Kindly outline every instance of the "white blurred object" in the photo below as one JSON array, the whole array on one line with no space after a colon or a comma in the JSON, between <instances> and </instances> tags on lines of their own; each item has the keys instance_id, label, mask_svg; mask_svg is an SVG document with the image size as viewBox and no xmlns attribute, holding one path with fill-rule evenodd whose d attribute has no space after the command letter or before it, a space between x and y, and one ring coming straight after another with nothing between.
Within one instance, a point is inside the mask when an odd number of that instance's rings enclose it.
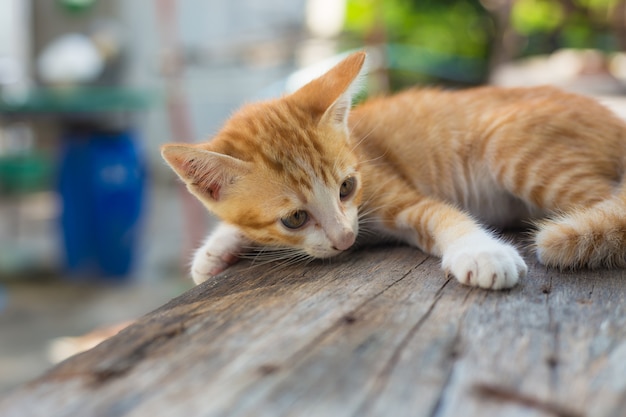
<instances>
[{"instance_id":1,"label":"white blurred object","mask_svg":"<svg viewBox=\"0 0 626 417\"><path fill-rule=\"evenodd\" d=\"M47 352L48 360L53 364L58 363L74 355L90 349L107 339L115 335L135 322L130 320L111 325L100 327L84 335L75 337L61 337L53 339L49 342Z\"/></svg>"},{"instance_id":2,"label":"white blurred object","mask_svg":"<svg viewBox=\"0 0 626 417\"><path fill-rule=\"evenodd\" d=\"M306 4L306 23L308 28L315 37L328 38L332 38L338 36L341 32L343 28L345 18L346 0L308 0Z\"/></svg>"},{"instance_id":3,"label":"white blurred object","mask_svg":"<svg viewBox=\"0 0 626 417\"><path fill-rule=\"evenodd\" d=\"M542 85L551 84L572 92L593 95L621 95L626 94L626 87L612 72L609 63L609 57L599 50L584 50L562 49L548 55L544 55L527 58L503 64L493 70L491 77L490 84L509 87Z\"/></svg>"},{"instance_id":4,"label":"white blurred object","mask_svg":"<svg viewBox=\"0 0 626 417\"><path fill-rule=\"evenodd\" d=\"M0 88L17 83L26 82L31 64L30 56L31 54L31 39L32 35L31 14L31 0L0 0Z\"/></svg>"},{"instance_id":5,"label":"white blurred object","mask_svg":"<svg viewBox=\"0 0 626 417\"><path fill-rule=\"evenodd\" d=\"M38 73L42 81L49 84L68 85L92 82L98 78L103 72L105 65L105 60L97 47L91 39L84 35L74 33L70 33L62 36L51 42L43 51L37 62Z\"/></svg>"}]
</instances>

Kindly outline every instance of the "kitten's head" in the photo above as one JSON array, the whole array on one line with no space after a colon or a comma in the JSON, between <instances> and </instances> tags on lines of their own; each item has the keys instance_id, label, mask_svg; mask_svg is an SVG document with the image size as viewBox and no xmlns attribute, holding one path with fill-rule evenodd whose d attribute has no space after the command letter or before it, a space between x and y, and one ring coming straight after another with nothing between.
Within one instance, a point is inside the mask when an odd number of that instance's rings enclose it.
<instances>
[{"instance_id":1,"label":"kitten's head","mask_svg":"<svg viewBox=\"0 0 626 417\"><path fill-rule=\"evenodd\" d=\"M238 227L250 239L264 245L295 248L315 257L330 257L353 246L358 230L358 209L362 189L358 163L348 132L347 119L357 78L365 60L365 53L356 53L349 56L325 74L291 94L275 100L245 106L236 113L210 142L193 145L183 144L168 144L161 149L163 157L186 184L188 189L212 212L224 221Z\"/></svg>"}]
</instances>

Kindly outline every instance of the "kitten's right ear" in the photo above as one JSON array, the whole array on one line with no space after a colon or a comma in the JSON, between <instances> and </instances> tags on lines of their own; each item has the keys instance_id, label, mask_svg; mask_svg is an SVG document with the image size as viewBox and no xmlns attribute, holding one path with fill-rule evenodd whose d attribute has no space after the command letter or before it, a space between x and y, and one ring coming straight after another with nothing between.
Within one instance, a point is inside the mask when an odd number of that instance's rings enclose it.
<instances>
[{"instance_id":1,"label":"kitten's right ear","mask_svg":"<svg viewBox=\"0 0 626 417\"><path fill-rule=\"evenodd\" d=\"M214 201L219 201L228 193L228 189L235 183L237 179L249 172L247 163L238 159L222 154L202 149L192 145L180 144L167 144L162 147L161 154L164 159L187 185L195 187L205 193Z\"/></svg>"},{"instance_id":2,"label":"kitten's right ear","mask_svg":"<svg viewBox=\"0 0 626 417\"><path fill-rule=\"evenodd\" d=\"M321 120L326 120L343 128L347 127L347 117L350 109L353 96L360 90L366 56L365 52L356 52L348 56L320 77L313 80L296 91L291 97L305 106L313 116Z\"/></svg>"}]
</instances>

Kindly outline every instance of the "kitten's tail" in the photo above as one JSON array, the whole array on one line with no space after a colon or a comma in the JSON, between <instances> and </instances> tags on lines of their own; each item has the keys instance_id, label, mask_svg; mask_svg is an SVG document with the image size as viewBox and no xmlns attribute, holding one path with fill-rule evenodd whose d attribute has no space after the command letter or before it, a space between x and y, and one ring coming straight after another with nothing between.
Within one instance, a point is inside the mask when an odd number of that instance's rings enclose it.
<instances>
[{"instance_id":1,"label":"kitten's tail","mask_svg":"<svg viewBox=\"0 0 626 417\"><path fill-rule=\"evenodd\" d=\"M539 261L545 265L564 269L585 267L592 268L599 268L604 267L613 268L617 267L622 268L626 267L626 178L623 178L621 184L614 195L609 199L588 208L576 210L540 223L535 238L536 251Z\"/></svg>"}]
</instances>

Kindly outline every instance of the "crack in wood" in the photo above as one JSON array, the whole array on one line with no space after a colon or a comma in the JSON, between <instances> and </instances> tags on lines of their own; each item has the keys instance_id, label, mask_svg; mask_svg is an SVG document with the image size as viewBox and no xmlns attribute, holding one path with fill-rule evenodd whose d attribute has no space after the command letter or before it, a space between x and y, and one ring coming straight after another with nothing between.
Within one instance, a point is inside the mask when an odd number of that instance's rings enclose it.
<instances>
[{"instance_id":1,"label":"crack in wood","mask_svg":"<svg viewBox=\"0 0 626 417\"><path fill-rule=\"evenodd\" d=\"M366 299L349 311L344 313L328 327L321 332L305 345L283 360L280 364L272 363L261 365L256 369L262 378L272 377L284 369L293 369L312 351L333 333L346 326L352 326L360 320L358 312L374 300L409 276L430 258L425 256L422 260L408 268L406 272L386 286L378 292ZM443 284L437 293L437 298L440 298L441 289L448 284L449 280Z\"/></svg>"},{"instance_id":2,"label":"crack in wood","mask_svg":"<svg viewBox=\"0 0 626 417\"><path fill-rule=\"evenodd\" d=\"M404 274L386 286L381 290L362 302L350 311L346 312L331 325L315 337L308 343L283 361L281 365L277 364L262 365L258 370L261 376L265 377L273 375L281 369L286 368L294 368L298 362L325 339L331 334L344 326L353 326L359 319L358 312L364 308L364 307L409 276L429 259L429 257L425 257L416 264L408 269ZM429 309L425 314L429 315L434 305L441 297L442 289L451 281L448 279L437 292L433 303ZM409 337L405 342L404 340L400 343L404 346L410 339ZM399 352L395 359L396 362L399 357ZM427 318L425 316L419 325Z\"/></svg>"},{"instance_id":3,"label":"crack in wood","mask_svg":"<svg viewBox=\"0 0 626 417\"><path fill-rule=\"evenodd\" d=\"M298 362L299 358L306 355L306 352L310 350L335 331L343 326L354 324L358 319L358 315L357 312L378 297L403 280L408 276L416 269L430 258L426 257L411 268L399 278L395 280L383 289L377 293L365 300L350 311L344 314L329 327L314 338L307 344L293 354L290 358L286 359L284 363L293 365ZM444 286L448 283L446 282Z\"/></svg>"},{"instance_id":4,"label":"crack in wood","mask_svg":"<svg viewBox=\"0 0 626 417\"><path fill-rule=\"evenodd\" d=\"M348 313L342 317L343 322L347 325L351 325L355 323L357 321L357 317L353 314L352 313Z\"/></svg>"},{"instance_id":5,"label":"crack in wood","mask_svg":"<svg viewBox=\"0 0 626 417\"><path fill-rule=\"evenodd\" d=\"M372 404L377 400L376 393L380 393L388 383L390 376L400 359L402 353L408 344L415 336L418 331L429 317L440 299L441 299L444 288L454 279L449 277L437 291L434 296L432 302L427 310L409 330L405 336L400 341L389 358L384 365L381 371L375 376L374 381L364 400L357 408L353 416L357 417L364 415L367 410L371 408Z\"/></svg>"},{"instance_id":6,"label":"crack in wood","mask_svg":"<svg viewBox=\"0 0 626 417\"><path fill-rule=\"evenodd\" d=\"M143 342L121 357L117 357L112 360L106 360L93 369L86 372L87 376L90 377L90 385L95 386L99 386L109 382L114 379L124 376L126 374L136 366L156 348L173 339L184 332L185 328L184 323L180 323L173 328L158 334Z\"/></svg>"},{"instance_id":7,"label":"crack in wood","mask_svg":"<svg viewBox=\"0 0 626 417\"><path fill-rule=\"evenodd\" d=\"M566 406L550 401L543 400L520 392L515 390L489 384L479 383L473 386L473 393L485 400L492 400L517 404L521 406L532 408L551 414L557 417L584 417L584 414L576 410L572 410Z\"/></svg>"},{"instance_id":8,"label":"crack in wood","mask_svg":"<svg viewBox=\"0 0 626 417\"><path fill-rule=\"evenodd\" d=\"M474 293L474 291L478 289L478 287L467 287L468 289L463 299L463 303L464 305L468 302L470 295Z\"/></svg>"},{"instance_id":9,"label":"crack in wood","mask_svg":"<svg viewBox=\"0 0 626 417\"><path fill-rule=\"evenodd\" d=\"M592 284L591 286L591 290L588 292L587 297L588 298L579 298L575 301L578 303L584 305L589 305L593 304L592 296L595 288L595 284Z\"/></svg>"},{"instance_id":10,"label":"crack in wood","mask_svg":"<svg viewBox=\"0 0 626 417\"><path fill-rule=\"evenodd\" d=\"M428 415L430 417L437 417L441 411L445 396L451 383L457 359L460 357L460 348L461 340L460 333L463 326L464 317L462 317L454 339L453 340L448 353L449 365L445 372L445 378L440 390L436 401Z\"/></svg>"},{"instance_id":11,"label":"crack in wood","mask_svg":"<svg viewBox=\"0 0 626 417\"><path fill-rule=\"evenodd\" d=\"M377 293L373 295L354 308L350 314L354 315L358 311L371 302L386 292L391 288L396 285L402 281L407 277L413 273L417 268L426 262L429 258L427 257L422 260L416 265L409 269L407 272Z\"/></svg>"},{"instance_id":12,"label":"crack in wood","mask_svg":"<svg viewBox=\"0 0 626 417\"><path fill-rule=\"evenodd\" d=\"M549 380L550 387L554 390L556 390L559 384L559 377L558 379L560 361L559 356L560 346L560 327L558 323L552 321L552 314L550 314L552 339L553 344L552 347L552 352L545 359L546 364L548 367L550 382Z\"/></svg>"},{"instance_id":13,"label":"crack in wood","mask_svg":"<svg viewBox=\"0 0 626 417\"><path fill-rule=\"evenodd\" d=\"M261 375L262 376L266 377L274 374L280 371L281 369L280 365L269 363L268 364L264 364L260 366L259 366L258 370Z\"/></svg>"},{"instance_id":14,"label":"crack in wood","mask_svg":"<svg viewBox=\"0 0 626 417\"><path fill-rule=\"evenodd\" d=\"M452 378L457 362L461 355L461 332L464 327L466 315L461 315L455 335L449 348L448 355L447 368L445 371L445 377L440 389L438 397L428 415L430 417L435 417L439 415L442 409L442 406L444 402L444 398L451 384ZM470 295L477 287L469 287L463 301L466 303Z\"/></svg>"},{"instance_id":15,"label":"crack in wood","mask_svg":"<svg viewBox=\"0 0 626 417\"><path fill-rule=\"evenodd\" d=\"M560 339L560 327L558 322L554 318L554 312L551 303L551 290L553 286L552 279L551 275L549 285L550 291L546 293L546 301L548 317L548 330L552 337L552 344L550 354L545 358L545 362L548 367L549 385L552 390L556 390L558 386L559 361Z\"/></svg>"}]
</instances>

